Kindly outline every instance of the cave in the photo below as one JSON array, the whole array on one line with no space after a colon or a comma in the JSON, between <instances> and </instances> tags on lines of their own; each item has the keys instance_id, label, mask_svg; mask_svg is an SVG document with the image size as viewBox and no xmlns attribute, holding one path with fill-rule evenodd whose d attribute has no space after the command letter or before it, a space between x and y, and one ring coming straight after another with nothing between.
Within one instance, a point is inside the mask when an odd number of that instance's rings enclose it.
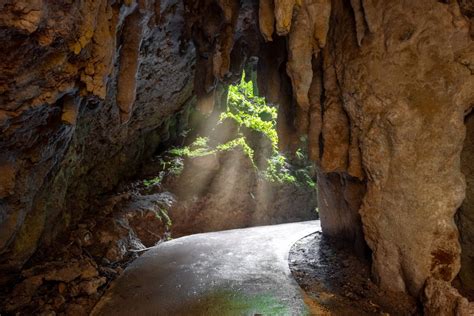
<instances>
[{"instance_id":1,"label":"cave","mask_svg":"<svg viewBox=\"0 0 474 316\"><path fill-rule=\"evenodd\" d=\"M255 268L262 262L283 266L285 281L273 275L235 283L221 283L222 288L248 287L250 296L236 296L228 291L203 297L203 301L225 307L207 313L221 314L249 303L253 314L341 314L365 312L424 315L474 315L474 113L474 4L468 0L379 1L375 0L115 0L86 1L44 0L7 0L0 4L0 223L0 314L89 315L124 314L133 304L117 298L134 297L128 282L140 289L138 268L154 258L153 273L144 274L158 286L144 290L174 301L183 309L187 282L198 276L170 264L187 258L198 267L212 268L216 260L233 256ZM339 276L341 285L349 280L343 269L360 267L367 287L389 299L374 307L369 294L345 295L345 310L338 310L309 279L320 277L313 259ZM298 302L270 308L275 300L260 293L257 288L281 283L278 293L298 291ZM213 252L209 240L222 247L226 235L235 238L231 250L200 258L199 249ZM160 314L205 315L202 306L187 305L188 309ZM158 284L165 279L182 287L174 292L161 292ZM258 242L285 243L286 247L257 247ZM226 273L249 273L231 264ZM153 314L152 304L143 303L143 314ZM244 240L258 248L250 255L244 244ZM367 310L356 309L356 300L366 302ZM174 256L167 251L181 247L186 250ZM409 309L396 309L406 301Z\"/></svg>"}]
</instances>

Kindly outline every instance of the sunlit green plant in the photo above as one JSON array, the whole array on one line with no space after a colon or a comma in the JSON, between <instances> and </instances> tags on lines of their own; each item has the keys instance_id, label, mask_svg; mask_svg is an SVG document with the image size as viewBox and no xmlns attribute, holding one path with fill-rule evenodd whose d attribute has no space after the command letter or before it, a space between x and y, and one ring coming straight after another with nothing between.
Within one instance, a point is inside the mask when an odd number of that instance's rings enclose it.
<instances>
[{"instance_id":1,"label":"sunlit green plant","mask_svg":"<svg viewBox=\"0 0 474 316\"><path fill-rule=\"evenodd\" d=\"M147 179L143 181L143 185L146 187L149 187L157 185L161 183L163 179L163 174L161 171L160 174L156 177L151 179Z\"/></svg>"},{"instance_id":2,"label":"sunlit green plant","mask_svg":"<svg viewBox=\"0 0 474 316\"><path fill-rule=\"evenodd\" d=\"M270 139L275 150L276 150L278 143L278 138L276 130L276 124L277 112L276 108L267 105L264 98L254 95L253 86L251 81L246 82L243 76L241 80L237 85L229 85L228 99L227 103L228 107L227 111L221 114L221 121L227 118L235 120L239 125L244 126L250 129L258 131L264 134Z\"/></svg>"},{"instance_id":3,"label":"sunlit green plant","mask_svg":"<svg viewBox=\"0 0 474 316\"><path fill-rule=\"evenodd\" d=\"M226 119L232 119L239 125L263 133L271 141L273 150L271 155L268 159L267 167L262 173L267 180L280 183L292 183L306 185L314 188L315 184L306 165L296 168L290 165L285 156L278 152L278 137L276 129L277 113L277 109L266 104L265 98L255 95L252 81L246 82L244 75L238 84L229 86L228 99L228 107L227 111L222 113L220 119L222 121ZM307 162L307 157L300 148L295 154L295 158L299 161Z\"/></svg>"},{"instance_id":4,"label":"sunlit green plant","mask_svg":"<svg viewBox=\"0 0 474 316\"><path fill-rule=\"evenodd\" d=\"M172 224L172 221L168 214L168 212L165 208L159 207L158 206L158 211L155 211L155 214L158 219L163 223L164 223L166 228L168 229L171 228Z\"/></svg>"},{"instance_id":5,"label":"sunlit green plant","mask_svg":"<svg viewBox=\"0 0 474 316\"><path fill-rule=\"evenodd\" d=\"M227 143L218 145L216 148L219 151L227 151L233 149L238 146L241 146L244 152L251 160L253 162L254 155L254 151L246 142L245 137L241 137L237 138L228 142Z\"/></svg>"},{"instance_id":6,"label":"sunlit green plant","mask_svg":"<svg viewBox=\"0 0 474 316\"><path fill-rule=\"evenodd\" d=\"M206 137L199 137L189 146L181 147L177 147L173 148L168 151L171 155L181 157L196 157L211 154L216 151L208 146L209 139Z\"/></svg>"},{"instance_id":7,"label":"sunlit green plant","mask_svg":"<svg viewBox=\"0 0 474 316\"><path fill-rule=\"evenodd\" d=\"M196 157L208 155L218 152L230 150L240 146L255 166L254 157L256 148L251 148L243 132L243 127L261 133L270 140L272 147L272 153L268 158L265 170L261 170L261 174L269 181L273 182L303 185L315 188L315 183L311 176L310 168L307 163L307 156L300 148L295 154L295 159L302 163L297 166L292 166L284 155L278 152L278 137L276 129L277 113L277 109L266 104L265 98L255 95L254 90L254 86L252 81L246 81L244 75L238 84L228 86L227 110L220 114L220 123L227 119L233 120L239 126L239 131L236 138L226 143L210 146L210 142L208 137L199 137L192 143L188 146L178 148L174 148L168 151L171 155L179 157Z\"/></svg>"}]
</instances>

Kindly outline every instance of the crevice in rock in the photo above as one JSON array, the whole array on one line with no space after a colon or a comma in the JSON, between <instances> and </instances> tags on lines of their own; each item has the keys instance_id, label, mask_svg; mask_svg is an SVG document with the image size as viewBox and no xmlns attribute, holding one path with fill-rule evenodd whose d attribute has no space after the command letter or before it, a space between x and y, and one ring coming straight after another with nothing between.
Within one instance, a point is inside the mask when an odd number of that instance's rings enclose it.
<instances>
[{"instance_id":1,"label":"crevice in rock","mask_svg":"<svg viewBox=\"0 0 474 316\"><path fill-rule=\"evenodd\" d=\"M457 222L460 234L461 250L461 269L459 275L462 287L471 298L474 298L474 169L473 165L474 157L474 114L472 112L465 117L466 133L466 137L464 143L463 150L461 154L461 169L465 177L466 183L466 196L462 205L457 214Z\"/></svg>"}]
</instances>

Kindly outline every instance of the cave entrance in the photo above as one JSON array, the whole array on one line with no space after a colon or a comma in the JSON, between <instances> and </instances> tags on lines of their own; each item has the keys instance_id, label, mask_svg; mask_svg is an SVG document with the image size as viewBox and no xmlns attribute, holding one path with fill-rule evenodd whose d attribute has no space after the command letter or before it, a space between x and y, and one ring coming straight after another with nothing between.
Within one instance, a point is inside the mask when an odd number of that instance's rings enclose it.
<instances>
[{"instance_id":1,"label":"cave entrance","mask_svg":"<svg viewBox=\"0 0 474 316\"><path fill-rule=\"evenodd\" d=\"M316 177L314 164L310 161L306 150L302 148L291 154L279 152L277 126L278 109L259 96L256 80L256 63L250 63L243 72L242 77L233 84L227 85L220 85L216 88L214 98L215 102L212 112L204 114L198 110L190 110L189 115L189 129L179 145L172 146L161 153L159 159L164 167L160 170L158 179L150 178L146 180L150 186L159 183L177 197L174 206L168 209L172 225L171 229L173 237L196 233L264 225L311 220L317 219Z\"/></svg>"},{"instance_id":2,"label":"cave entrance","mask_svg":"<svg viewBox=\"0 0 474 316\"><path fill-rule=\"evenodd\" d=\"M175 200L164 209L170 224L168 229L172 237L186 237L168 241L138 260L147 264L138 264L131 270L135 277L118 279L118 283L98 305L96 314L131 314L130 306L139 306L142 314L185 315L225 315L229 314L258 315L274 315L305 314L306 308L303 299L298 299L301 289L288 272L288 258L291 246L298 240L320 230L317 211L317 199L315 168L304 148L292 154L280 152L277 128L277 108L267 103L264 98L259 96L254 67L245 68L241 78L231 85L220 85L215 90L213 111L204 114L193 107L183 115L190 128L171 146L167 145L147 167L151 173L139 184L144 199L162 198L163 194L169 192ZM128 292L130 288L137 289L132 303ZM172 130L176 130L177 123L171 122ZM150 296L155 297L152 301L145 302Z\"/></svg>"}]
</instances>

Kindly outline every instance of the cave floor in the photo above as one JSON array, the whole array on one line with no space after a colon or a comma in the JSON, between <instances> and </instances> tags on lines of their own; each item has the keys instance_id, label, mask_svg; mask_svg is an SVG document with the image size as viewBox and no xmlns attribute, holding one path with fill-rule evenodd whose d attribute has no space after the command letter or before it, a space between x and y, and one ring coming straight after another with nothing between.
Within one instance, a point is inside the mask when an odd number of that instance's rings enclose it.
<instances>
[{"instance_id":1,"label":"cave floor","mask_svg":"<svg viewBox=\"0 0 474 316\"><path fill-rule=\"evenodd\" d=\"M288 256L290 249L295 242L303 237L320 230L319 220L296 223L240 229L187 236L163 243L151 249L129 266L124 273L112 286L93 310L92 315L304 315L309 313L309 309L305 302L306 296L292 276L288 264Z\"/></svg>"},{"instance_id":2,"label":"cave floor","mask_svg":"<svg viewBox=\"0 0 474 316\"><path fill-rule=\"evenodd\" d=\"M349 244L323 235L318 231L299 240L293 245L289 255L290 269L293 275L305 293L306 303L311 309L311 313L317 315L421 315L421 312L414 298L400 293L381 290L371 279L370 262L360 254L356 254L353 247Z\"/></svg>"}]
</instances>

